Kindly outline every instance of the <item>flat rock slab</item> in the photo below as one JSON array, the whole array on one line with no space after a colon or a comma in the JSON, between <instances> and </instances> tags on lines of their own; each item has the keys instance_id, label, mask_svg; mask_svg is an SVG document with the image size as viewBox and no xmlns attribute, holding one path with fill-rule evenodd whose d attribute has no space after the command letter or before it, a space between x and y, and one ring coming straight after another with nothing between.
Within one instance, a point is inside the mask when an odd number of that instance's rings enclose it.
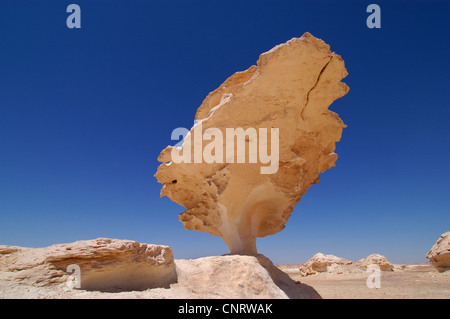
<instances>
[{"instance_id":1,"label":"flat rock slab","mask_svg":"<svg viewBox=\"0 0 450 319\"><path fill-rule=\"evenodd\" d=\"M38 287L47 287L67 283L67 286L74 286L86 290L110 291L115 290L143 290L151 288L162 287L168 288L170 284L178 281L171 247L147 244L134 241L102 238L92 240L80 241L67 244L58 244L43 248L27 248L7 246L0 246L0 282L13 282L17 284Z\"/></svg>"},{"instance_id":2,"label":"flat rock slab","mask_svg":"<svg viewBox=\"0 0 450 319\"><path fill-rule=\"evenodd\" d=\"M190 260L174 260L170 247L166 246L142 244L134 241L100 238L98 239L51 246L44 248L28 248L8 246L0 246L0 298L31 299L43 298L60 299L190 299L298 299L321 298L315 289L307 285L291 279L288 275L273 265L269 259L262 255L247 256L243 255L231 255L206 257ZM81 289L69 288L67 284L74 275L66 269L72 265L80 266Z\"/></svg>"}]
</instances>

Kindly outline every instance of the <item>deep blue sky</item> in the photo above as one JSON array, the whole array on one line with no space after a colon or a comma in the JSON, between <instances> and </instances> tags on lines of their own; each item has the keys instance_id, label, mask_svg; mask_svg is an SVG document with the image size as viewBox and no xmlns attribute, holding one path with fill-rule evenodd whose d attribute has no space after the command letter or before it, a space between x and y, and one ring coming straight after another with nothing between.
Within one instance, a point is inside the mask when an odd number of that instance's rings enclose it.
<instances>
[{"instance_id":1,"label":"deep blue sky","mask_svg":"<svg viewBox=\"0 0 450 319\"><path fill-rule=\"evenodd\" d=\"M153 176L159 164L156 159L162 149L171 144L170 135L174 127L192 127L196 110L206 96L232 74L255 64L260 54L307 31L327 42L345 61L350 76L343 80L350 86L350 93L330 106L348 126L336 148L339 157L336 167L321 174L321 182L313 186L301 200L282 233L257 240L259 251L278 263L302 263L318 251L356 260L379 252L396 264L427 261L424 257L441 233L450 230L449 143L449 25L450 1L155 1L81 1L35 1L1 0L0 5L0 244L35 247L100 237L120 238L172 246L176 258L190 258L227 253L228 249L219 237L184 229L177 217L184 208L159 195L161 186ZM382 29L368 29L366 8L372 2L381 6ZM81 6L81 29L68 29L66 8L71 2Z\"/></svg>"}]
</instances>

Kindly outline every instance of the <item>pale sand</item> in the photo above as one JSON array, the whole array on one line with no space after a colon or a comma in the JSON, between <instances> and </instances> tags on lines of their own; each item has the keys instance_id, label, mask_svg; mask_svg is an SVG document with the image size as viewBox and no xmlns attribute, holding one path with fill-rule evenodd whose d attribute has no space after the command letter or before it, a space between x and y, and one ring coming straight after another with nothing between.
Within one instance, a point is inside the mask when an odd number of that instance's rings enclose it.
<instances>
[{"instance_id":1,"label":"pale sand","mask_svg":"<svg viewBox=\"0 0 450 319\"><path fill-rule=\"evenodd\" d=\"M295 280L313 287L320 294L323 299L450 299L450 271L440 273L431 265L427 263L419 264L407 265L405 269L386 272L382 271L380 279L381 287L369 289L365 283L370 273L366 272L338 274L322 273L305 277L300 276L294 265L279 266Z\"/></svg>"}]
</instances>

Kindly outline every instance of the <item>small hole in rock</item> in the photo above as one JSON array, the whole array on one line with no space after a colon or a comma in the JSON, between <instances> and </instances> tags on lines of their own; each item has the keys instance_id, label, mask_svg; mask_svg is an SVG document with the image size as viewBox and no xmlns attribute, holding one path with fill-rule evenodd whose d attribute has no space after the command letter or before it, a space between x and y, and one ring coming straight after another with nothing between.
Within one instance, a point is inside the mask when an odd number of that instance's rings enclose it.
<instances>
[{"instance_id":1,"label":"small hole in rock","mask_svg":"<svg viewBox=\"0 0 450 319\"><path fill-rule=\"evenodd\" d=\"M173 184L177 183L177 180L173 180L172 182Z\"/></svg>"}]
</instances>

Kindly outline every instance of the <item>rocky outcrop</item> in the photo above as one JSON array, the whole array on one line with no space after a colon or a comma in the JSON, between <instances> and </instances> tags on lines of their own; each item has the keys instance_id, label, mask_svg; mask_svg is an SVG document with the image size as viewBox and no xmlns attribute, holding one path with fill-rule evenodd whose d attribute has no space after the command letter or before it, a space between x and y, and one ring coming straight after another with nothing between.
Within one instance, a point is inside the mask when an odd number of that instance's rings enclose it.
<instances>
[{"instance_id":1,"label":"rocky outcrop","mask_svg":"<svg viewBox=\"0 0 450 319\"><path fill-rule=\"evenodd\" d=\"M0 258L1 256L1 255L5 255L13 253L18 251L21 250L25 249L25 248L17 246L1 245L0 246Z\"/></svg>"},{"instance_id":2,"label":"rocky outcrop","mask_svg":"<svg viewBox=\"0 0 450 319\"><path fill-rule=\"evenodd\" d=\"M165 246L142 244L134 241L101 238L94 240L80 241L69 244L60 244L42 248L28 248L5 246L0 246L0 298L67 298L71 299L90 298L161 298L184 299L213 298L259 299L263 298L274 299L300 299L321 298L317 291L307 285L293 280L285 273L280 270L267 258L262 255L252 256L236 255L214 256L190 260L174 260L170 248ZM74 289L75 285L71 280L71 265L78 265L80 269L81 289Z\"/></svg>"},{"instance_id":3,"label":"rocky outcrop","mask_svg":"<svg viewBox=\"0 0 450 319\"><path fill-rule=\"evenodd\" d=\"M162 185L161 196L166 196L187 209L178 216L186 229L205 232L222 237L232 253L247 254L257 254L256 238L275 234L283 229L295 206L311 185L319 182L319 174L334 166L337 159L335 143L339 141L345 125L337 114L328 109L332 102L346 94L350 88L340 81L348 75L343 60L323 41L306 32L301 38L294 38L260 55L256 65L242 72L235 73L214 91L209 94L198 109L195 118L197 122L185 137L181 147L168 147L162 151L158 159L161 163L155 176Z\"/></svg>"},{"instance_id":4,"label":"rocky outcrop","mask_svg":"<svg viewBox=\"0 0 450 319\"><path fill-rule=\"evenodd\" d=\"M379 254L372 254L367 257L356 262L332 255L326 255L321 253L317 253L299 268L299 275L302 276L314 275L319 273L340 274L360 273L367 270L368 265L378 265L381 271L393 271L395 267L383 256ZM398 266L397 271L402 269L405 267Z\"/></svg>"},{"instance_id":5,"label":"rocky outcrop","mask_svg":"<svg viewBox=\"0 0 450 319\"><path fill-rule=\"evenodd\" d=\"M5 246L0 246L0 281L7 282L14 282L20 285L40 287L64 286L71 281L70 285L87 290L140 290L158 287L167 287L177 279L173 255L170 247L166 246L144 244L135 241L101 238L93 240L79 241L68 244L58 244L43 248L25 248Z\"/></svg>"},{"instance_id":6,"label":"rocky outcrop","mask_svg":"<svg viewBox=\"0 0 450 319\"><path fill-rule=\"evenodd\" d=\"M189 288L191 298L229 298L246 299L251 298L288 299L320 299L320 295L310 286L293 281L288 275L277 268L273 264L268 258L262 255L253 256L235 255L227 255L225 256L218 256L206 257L193 260L176 260L178 276L178 284L173 286L175 289L180 286Z\"/></svg>"},{"instance_id":7,"label":"rocky outcrop","mask_svg":"<svg viewBox=\"0 0 450 319\"><path fill-rule=\"evenodd\" d=\"M441 235L440 237L427 254L426 256L437 270L440 272L444 272L445 271L450 270L450 231Z\"/></svg>"},{"instance_id":8,"label":"rocky outcrop","mask_svg":"<svg viewBox=\"0 0 450 319\"><path fill-rule=\"evenodd\" d=\"M353 262L343 258L332 255L326 255L321 253L317 253L304 264L300 268L300 276L306 276L315 274L319 272L326 272L330 271L335 273L339 273L343 272L342 266L351 265Z\"/></svg>"},{"instance_id":9,"label":"rocky outcrop","mask_svg":"<svg viewBox=\"0 0 450 319\"><path fill-rule=\"evenodd\" d=\"M379 254L372 254L367 257L356 262L355 265L363 269L368 269L366 268L370 265L378 265L381 271L393 271L394 269L394 265L390 262L387 259L387 258Z\"/></svg>"}]
</instances>

